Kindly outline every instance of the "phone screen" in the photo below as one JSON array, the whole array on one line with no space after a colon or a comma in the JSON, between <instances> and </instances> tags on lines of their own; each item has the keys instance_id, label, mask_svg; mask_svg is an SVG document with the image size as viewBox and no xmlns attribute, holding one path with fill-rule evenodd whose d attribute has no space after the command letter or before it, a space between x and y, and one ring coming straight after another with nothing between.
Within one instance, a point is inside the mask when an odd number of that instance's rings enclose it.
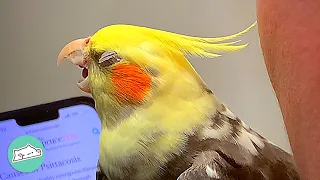
<instances>
[{"instance_id":1,"label":"phone screen","mask_svg":"<svg viewBox=\"0 0 320 180\"><path fill-rule=\"evenodd\" d=\"M99 153L99 136L101 128L100 120L95 110L91 106L82 104L59 109L59 118L25 126L18 125L15 119L11 119L0 121L0 180L94 180L96 171ZM14 161L27 162L28 158L43 156L43 159L40 166L35 170L31 172L23 172L18 170L12 166ZM13 151L9 148L14 140L23 136L31 136L39 140L43 148L43 152L35 145L31 143L32 146L26 146L26 142L15 146L21 146ZM19 168L25 169L30 167L22 164ZM38 154L36 156L29 155L32 153Z\"/></svg>"}]
</instances>

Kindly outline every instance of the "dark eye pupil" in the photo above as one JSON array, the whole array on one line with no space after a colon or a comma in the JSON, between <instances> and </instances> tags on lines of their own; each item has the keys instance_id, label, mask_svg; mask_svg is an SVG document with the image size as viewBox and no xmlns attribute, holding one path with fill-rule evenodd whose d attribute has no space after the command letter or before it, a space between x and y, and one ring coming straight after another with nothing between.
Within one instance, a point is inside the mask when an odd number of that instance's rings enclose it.
<instances>
[{"instance_id":1,"label":"dark eye pupil","mask_svg":"<svg viewBox=\"0 0 320 180\"><path fill-rule=\"evenodd\" d=\"M102 54L100 58L99 57L98 64L99 64L103 67L111 66L112 65L120 61L121 59L119 55L116 52L112 51L107 51L103 53Z\"/></svg>"}]
</instances>

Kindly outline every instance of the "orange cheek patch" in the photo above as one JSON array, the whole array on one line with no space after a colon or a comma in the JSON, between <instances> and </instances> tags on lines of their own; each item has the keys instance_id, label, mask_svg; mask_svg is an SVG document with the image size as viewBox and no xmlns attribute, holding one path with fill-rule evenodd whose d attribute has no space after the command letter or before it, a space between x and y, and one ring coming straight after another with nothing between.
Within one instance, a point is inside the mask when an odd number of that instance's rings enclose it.
<instances>
[{"instance_id":1,"label":"orange cheek patch","mask_svg":"<svg viewBox=\"0 0 320 180\"><path fill-rule=\"evenodd\" d=\"M115 95L118 99L119 100L125 103L125 102L134 103L138 103L144 100L144 99L150 90L150 86L152 79L149 74L148 74L140 68L138 66L130 64L118 64L112 69L111 74L111 80L113 84L113 86L115 90Z\"/></svg>"}]
</instances>

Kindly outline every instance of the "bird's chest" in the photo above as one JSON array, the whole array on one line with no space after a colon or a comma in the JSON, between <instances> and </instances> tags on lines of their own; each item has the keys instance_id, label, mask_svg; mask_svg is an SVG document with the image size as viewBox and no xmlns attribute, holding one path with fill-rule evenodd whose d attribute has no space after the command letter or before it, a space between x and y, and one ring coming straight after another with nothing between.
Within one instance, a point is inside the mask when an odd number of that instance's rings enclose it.
<instances>
[{"instance_id":1,"label":"bird's chest","mask_svg":"<svg viewBox=\"0 0 320 180\"><path fill-rule=\"evenodd\" d=\"M155 140L159 133L149 131L146 129L144 130L138 128L134 131L130 130L130 132L119 129L116 131L102 131L100 138L100 153L99 162L101 170L112 180L123 179L133 180L137 179L142 180L147 179L151 179L158 174L160 167L163 162L158 158L163 156L159 154L158 155L155 149L149 148L151 144L158 144Z\"/></svg>"}]
</instances>

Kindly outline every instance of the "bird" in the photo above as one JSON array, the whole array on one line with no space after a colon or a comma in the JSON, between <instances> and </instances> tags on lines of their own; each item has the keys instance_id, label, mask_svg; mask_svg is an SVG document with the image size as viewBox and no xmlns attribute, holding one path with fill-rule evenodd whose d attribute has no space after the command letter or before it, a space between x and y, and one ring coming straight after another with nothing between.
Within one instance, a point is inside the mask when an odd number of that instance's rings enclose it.
<instances>
[{"instance_id":1,"label":"bird","mask_svg":"<svg viewBox=\"0 0 320 180\"><path fill-rule=\"evenodd\" d=\"M234 34L220 37L201 37L186 35L148 27L126 24L116 24L103 27L90 36L74 40L66 44L59 53L57 62L58 66L65 59L82 69L82 78L77 84L81 91L91 94L95 102L95 108L101 120L100 148L97 175L96 179L119 180L243 180L296 180L300 179L293 156L266 139L247 125L230 110L225 103L219 100L206 84L189 61L192 57L213 59L219 57L222 53L237 52L247 47L248 43L242 44L236 38L246 33L258 23L256 21L246 29Z\"/></svg>"}]
</instances>

